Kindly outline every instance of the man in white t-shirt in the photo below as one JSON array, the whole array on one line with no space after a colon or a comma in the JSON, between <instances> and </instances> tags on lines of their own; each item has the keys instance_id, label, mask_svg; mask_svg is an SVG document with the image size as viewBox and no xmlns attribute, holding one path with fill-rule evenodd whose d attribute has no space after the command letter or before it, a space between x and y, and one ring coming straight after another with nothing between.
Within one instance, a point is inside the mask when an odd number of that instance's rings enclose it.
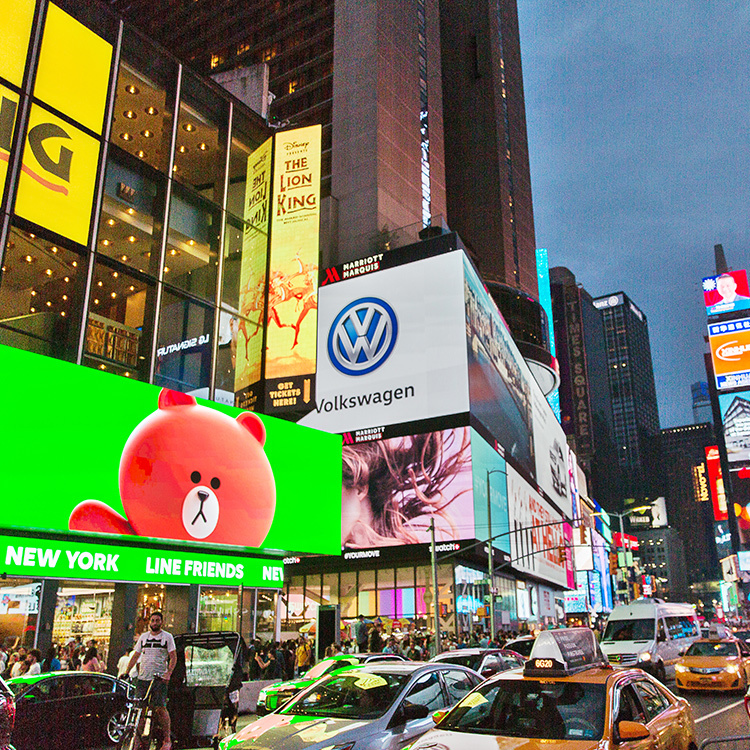
<instances>
[{"instance_id":1,"label":"man in white t-shirt","mask_svg":"<svg viewBox=\"0 0 750 750\"><path fill-rule=\"evenodd\" d=\"M139 662L138 679L136 685L136 698L144 698L152 679L158 677L151 690L150 701L156 723L161 728L163 737L160 750L171 750L171 721L166 707L167 695L167 684L176 665L176 649L174 640L171 634L162 630L163 614L157 611L152 613L149 622L149 630L141 634L135 645L133 653L125 670L126 675ZM139 728L139 734L143 729L142 724Z\"/></svg>"}]
</instances>

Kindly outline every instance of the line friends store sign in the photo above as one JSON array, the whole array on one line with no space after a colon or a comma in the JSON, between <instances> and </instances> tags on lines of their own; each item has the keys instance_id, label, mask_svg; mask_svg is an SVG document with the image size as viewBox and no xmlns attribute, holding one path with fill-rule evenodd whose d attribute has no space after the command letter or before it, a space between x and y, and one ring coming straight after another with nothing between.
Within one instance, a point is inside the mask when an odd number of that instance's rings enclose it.
<instances>
[{"instance_id":1,"label":"line friends store sign","mask_svg":"<svg viewBox=\"0 0 750 750\"><path fill-rule=\"evenodd\" d=\"M246 557L234 557L187 553L178 551L83 543L79 541L63 542L17 537L0 537L0 572L12 576L154 583L248 586L252 587L281 588L283 581L283 563Z\"/></svg>"}]
</instances>

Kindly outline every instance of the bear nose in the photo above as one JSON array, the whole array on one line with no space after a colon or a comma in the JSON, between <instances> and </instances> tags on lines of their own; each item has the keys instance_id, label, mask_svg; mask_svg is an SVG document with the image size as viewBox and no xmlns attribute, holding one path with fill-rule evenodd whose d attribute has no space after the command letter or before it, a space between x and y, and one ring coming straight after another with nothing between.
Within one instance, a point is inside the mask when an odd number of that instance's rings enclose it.
<instances>
[{"instance_id":1,"label":"bear nose","mask_svg":"<svg viewBox=\"0 0 750 750\"><path fill-rule=\"evenodd\" d=\"M209 496L209 493L203 490L198 490L198 496L201 501L205 501Z\"/></svg>"}]
</instances>

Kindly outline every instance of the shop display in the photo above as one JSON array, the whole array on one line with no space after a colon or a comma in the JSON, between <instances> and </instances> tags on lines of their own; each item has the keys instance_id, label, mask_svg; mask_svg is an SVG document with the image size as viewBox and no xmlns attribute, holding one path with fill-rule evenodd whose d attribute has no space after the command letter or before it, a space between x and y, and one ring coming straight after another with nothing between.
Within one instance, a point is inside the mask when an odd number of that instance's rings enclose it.
<instances>
[{"instance_id":1,"label":"shop display","mask_svg":"<svg viewBox=\"0 0 750 750\"><path fill-rule=\"evenodd\" d=\"M109 648L114 593L113 589L95 590L67 589L63 588L58 593L52 636L53 642L64 645L74 639L84 646L90 641L95 640L100 659L106 661Z\"/></svg>"},{"instance_id":2,"label":"shop display","mask_svg":"<svg viewBox=\"0 0 750 750\"><path fill-rule=\"evenodd\" d=\"M130 367L136 367L138 363L138 354L141 332L110 319L91 313L89 317L86 340L86 349L89 354L111 360Z\"/></svg>"}]
</instances>

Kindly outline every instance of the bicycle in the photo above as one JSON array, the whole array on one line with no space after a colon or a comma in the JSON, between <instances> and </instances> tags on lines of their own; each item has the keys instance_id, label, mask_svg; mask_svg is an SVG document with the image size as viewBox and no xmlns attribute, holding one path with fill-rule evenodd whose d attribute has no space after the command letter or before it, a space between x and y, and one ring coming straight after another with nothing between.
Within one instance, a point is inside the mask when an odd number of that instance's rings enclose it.
<instances>
[{"instance_id":1,"label":"bicycle","mask_svg":"<svg viewBox=\"0 0 750 750\"><path fill-rule=\"evenodd\" d=\"M128 690L127 712L123 722L116 725L109 734L119 734L118 749L123 750L150 750L153 741L157 739L156 735L152 735L151 730L153 723L151 700L151 694L155 684L161 680L161 675L155 675L150 682L143 698L135 698L135 684L130 684ZM139 727L143 723L143 728L139 733Z\"/></svg>"}]
</instances>

